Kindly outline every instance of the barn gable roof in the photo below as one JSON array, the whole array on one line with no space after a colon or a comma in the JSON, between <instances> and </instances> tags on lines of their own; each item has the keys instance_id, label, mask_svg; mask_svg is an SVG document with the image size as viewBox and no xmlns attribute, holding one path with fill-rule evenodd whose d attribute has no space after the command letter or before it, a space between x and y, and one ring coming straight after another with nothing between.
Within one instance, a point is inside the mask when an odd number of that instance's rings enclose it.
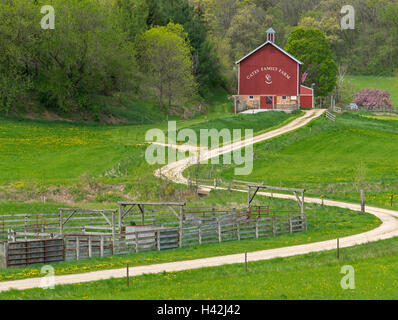
<instances>
[{"instance_id":1,"label":"barn gable roof","mask_svg":"<svg viewBox=\"0 0 398 320\"><path fill-rule=\"evenodd\" d=\"M305 86L301 84L301 86L307 89L314 91L314 89L307 86Z\"/></svg>"},{"instance_id":2,"label":"barn gable roof","mask_svg":"<svg viewBox=\"0 0 398 320\"><path fill-rule=\"evenodd\" d=\"M304 63L300 61L290 54L278 46L274 43L270 41L268 41L266 42L257 48L241 59L236 62L236 64L239 64L244 60L262 48L268 44L270 44L272 45L279 50L296 62L301 65L305 64Z\"/></svg>"}]
</instances>

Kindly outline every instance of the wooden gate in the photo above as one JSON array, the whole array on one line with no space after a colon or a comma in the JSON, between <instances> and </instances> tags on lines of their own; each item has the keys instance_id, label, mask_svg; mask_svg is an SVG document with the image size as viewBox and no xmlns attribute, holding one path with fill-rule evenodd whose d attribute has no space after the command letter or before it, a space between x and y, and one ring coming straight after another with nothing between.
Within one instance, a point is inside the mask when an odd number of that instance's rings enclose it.
<instances>
[{"instance_id":1,"label":"wooden gate","mask_svg":"<svg viewBox=\"0 0 398 320\"><path fill-rule=\"evenodd\" d=\"M45 240L34 240L9 242L6 247L6 267L21 267L36 264L43 264L59 262L65 260L64 239L47 239Z\"/></svg>"}]
</instances>

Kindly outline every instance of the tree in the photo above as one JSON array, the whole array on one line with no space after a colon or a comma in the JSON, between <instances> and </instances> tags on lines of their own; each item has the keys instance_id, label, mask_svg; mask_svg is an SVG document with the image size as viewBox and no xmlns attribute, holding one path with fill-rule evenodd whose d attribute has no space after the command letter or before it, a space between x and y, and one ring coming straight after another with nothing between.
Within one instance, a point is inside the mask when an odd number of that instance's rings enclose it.
<instances>
[{"instance_id":1,"label":"tree","mask_svg":"<svg viewBox=\"0 0 398 320\"><path fill-rule=\"evenodd\" d=\"M354 94L355 102L358 106L362 106L374 108L378 108L378 107L390 109L392 110L391 99L390 92L377 89L372 90L367 88L362 90L355 95Z\"/></svg>"},{"instance_id":2,"label":"tree","mask_svg":"<svg viewBox=\"0 0 398 320\"><path fill-rule=\"evenodd\" d=\"M67 2L60 0L56 0L55 7L57 13L56 32L42 32L41 58L43 62L39 90L47 101L52 101L61 108L67 111L74 107L87 107L89 97L94 94L110 95L114 91L124 89L132 78L134 66L132 42L128 42L128 34L122 30L120 23L118 12L112 4L96 0L72 0Z\"/></svg>"},{"instance_id":3,"label":"tree","mask_svg":"<svg viewBox=\"0 0 398 320\"><path fill-rule=\"evenodd\" d=\"M204 9L204 16L212 31L214 35L218 38L224 38L227 32L231 25L232 20L238 9L240 5L244 0L195 0L197 6L202 5Z\"/></svg>"},{"instance_id":4,"label":"tree","mask_svg":"<svg viewBox=\"0 0 398 320\"><path fill-rule=\"evenodd\" d=\"M8 115L12 108L24 97L27 92L31 87L32 82L29 77L24 77L15 70L9 70L6 72L0 69L0 111L4 111Z\"/></svg>"},{"instance_id":5,"label":"tree","mask_svg":"<svg viewBox=\"0 0 398 320\"><path fill-rule=\"evenodd\" d=\"M315 83L315 94L319 96L326 96L332 92L335 87L336 83L337 66L333 58L333 54L329 44L326 39L325 35L321 30L313 28L308 28L296 27L293 30L287 42L285 49L288 52L304 63L302 70L309 70L309 74L307 77L306 82L310 84Z\"/></svg>"},{"instance_id":6,"label":"tree","mask_svg":"<svg viewBox=\"0 0 398 320\"><path fill-rule=\"evenodd\" d=\"M129 39L121 24L120 13L114 3L97 0L52 0L56 13L55 30L42 30L39 23L42 17L40 13L40 7L45 4L44 0L33 1L29 0L10 1L6 0L0 0L0 54L0 70L11 70L22 83L29 83L24 78L33 80L33 90L39 94L42 102L48 107L53 107L68 111L88 106L90 96L96 94L109 95L116 91L126 88L134 81L133 75L135 66L133 44ZM13 87L12 82L7 80L8 85ZM4 76L1 81L6 82Z\"/></svg>"},{"instance_id":7,"label":"tree","mask_svg":"<svg viewBox=\"0 0 398 320\"><path fill-rule=\"evenodd\" d=\"M151 4L151 24L165 26L171 22L182 25L188 36L191 47L193 64L193 73L199 85L199 93L203 94L210 88L224 85L221 74L220 65L215 47L210 40L208 29L201 12L196 10L194 6L187 0L156 0L156 4ZM152 3L154 0L148 0Z\"/></svg>"},{"instance_id":8,"label":"tree","mask_svg":"<svg viewBox=\"0 0 398 320\"><path fill-rule=\"evenodd\" d=\"M149 7L146 0L117 0L117 4L120 9L120 18L123 30L128 33L130 39L134 40L136 36L142 34L147 28L147 22L149 14Z\"/></svg>"},{"instance_id":9,"label":"tree","mask_svg":"<svg viewBox=\"0 0 398 320\"><path fill-rule=\"evenodd\" d=\"M231 25L227 32L227 37L232 47L233 57L235 61L239 59L266 41L266 36L265 29L266 31L265 11L255 6L255 4L250 3L241 7L234 16L231 22Z\"/></svg>"},{"instance_id":10,"label":"tree","mask_svg":"<svg viewBox=\"0 0 398 320\"><path fill-rule=\"evenodd\" d=\"M170 23L166 26L154 27L145 32L139 39L140 56L139 57L141 68L145 75L145 81L150 87L154 88L158 96L160 107L164 109L164 99L167 98L169 107L174 101L185 101L194 95L196 90L196 85L192 71L191 49L186 33L181 25Z\"/></svg>"},{"instance_id":11,"label":"tree","mask_svg":"<svg viewBox=\"0 0 398 320\"><path fill-rule=\"evenodd\" d=\"M36 57L37 49L37 45L32 45L32 39L36 38L40 30L40 25L32 23L35 21L40 21L39 17L40 11L32 1L20 1L13 3L4 0L0 0L0 100L0 110L8 114L26 95L32 87L32 79L34 76L35 66L38 62Z\"/></svg>"}]
</instances>

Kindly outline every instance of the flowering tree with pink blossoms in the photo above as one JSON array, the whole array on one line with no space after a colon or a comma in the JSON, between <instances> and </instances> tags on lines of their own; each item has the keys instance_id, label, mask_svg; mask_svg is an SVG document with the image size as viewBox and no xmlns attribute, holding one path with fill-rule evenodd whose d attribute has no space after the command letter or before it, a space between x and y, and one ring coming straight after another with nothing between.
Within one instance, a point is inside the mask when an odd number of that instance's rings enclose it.
<instances>
[{"instance_id":1,"label":"flowering tree with pink blossoms","mask_svg":"<svg viewBox=\"0 0 398 320\"><path fill-rule=\"evenodd\" d=\"M373 90L366 88L354 95L355 103L359 106L365 107L369 109L376 109L380 108L385 109L392 109L390 92L377 89L373 89Z\"/></svg>"}]
</instances>

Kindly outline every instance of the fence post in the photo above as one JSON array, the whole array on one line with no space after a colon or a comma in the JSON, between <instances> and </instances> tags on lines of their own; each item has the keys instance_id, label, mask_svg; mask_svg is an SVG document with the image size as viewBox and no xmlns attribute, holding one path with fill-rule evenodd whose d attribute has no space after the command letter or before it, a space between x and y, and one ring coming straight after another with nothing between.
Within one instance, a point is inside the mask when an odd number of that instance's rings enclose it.
<instances>
[{"instance_id":1,"label":"fence post","mask_svg":"<svg viewBox=\"0 0 398 320\"><path fill-rule=\"evenodd\" d=\"M273 236L276 236L276 226L275 219L275 215L273 215L272 218L272 224L273 232Z\"/></svg>"},{"instance_id":2,"label":"fence post","mask_svg":"<svg viewBox=\"0 0 398 320\"><path fill-rule=\"evenodd\" d=\"M28 221L28 217L26 213L25 216L25 242L27 239L27 231Z\"/></svg>"},{"instance_id":3,"label":"fence post","mask_svg":"<svg viewBox=\"0 0 398 320\"><path fill-rule=\"evenodd\" d=\"M361 212L363 212L364 214L365 210L365 194L364 190L359 191L361 192Z\"/></svg>"},{"instance_id":4,"label":"fence post","mask_svg":"<svg viewBox=\"0 0 398 320\"><path fill-rule=\"evenodd\" d=\"M237 235L239 241L240 239L240 220L237 225Z\"/></svg>"},{"instance_id":5,"label":"fence post","mask_svg":"<svg viewBox=\"0 0 398 320\"><path fill-rule=\"evenodd\" d=\"M198 232L199 244L202 244L202 229L200 224L199 227Z\"/></svg>"},{"instance_id":6,"label":"fence post","mask_svg":"<svg viewBox=\"0 0 398 320\"><path fill-rule=\"evenodd\" d=\"M179 220L179 245L180 249L182 247L183 235L183 225L184 213L184 209L181 205L180 209Z\"/></svg>"},{"instance_id":7,"label":"fence post","mask_svg":"<svg viewBox=\"0 0 398 320\"><path fill-rule=\"evenodd\" d=\"M135 250L137 254L139 252L138 243L138 234L139 234L136 230L135 235Z\"/></svg>"},{"instance_id":8,"label":"fence post","mask_svg":"<svg viewBox=\"0 0 398 320\"><path fill-rule=\"evenodd\" d=\"M179 246L181 249L182 245L183 231L183 226L182 217L180 217L179 226Z\"/></svg>"},{"instance_id":9,"label":"fence post","mask_svg":"<svg viewBox=\"0 0 398 320\"><path fill-rule=\"evenodd\" d=\"M79 238L77 235L76 240L76 245L75 243L76 249L76 260L79 260L80 256L80 247Z\"/></svg>"},{"instance_id":10,"label":"fence post","mask_svg":"<svg viewBox=\"0 0 398 320\"><path fill-rule=\"evenodd\" d=\"M258 216L256 219L255 231L256 233L256 237L258 240L259 235L258 228Z\"/></svg>"},{"instance_id":11,"label":"fence post","mask_svg":"<svg viewBox=\"0 0 398 320\"><path fill-rule=\"evenodd\" d=\"M289 231L291 234L293 230L292 225L292 219L290 215L289 218Z\"/></svg>"},{"instance_id":12,"label":"fence post","mask_svg":"<svg viewBox=\"0 0 398 320\"><path fill-rule=\"evenodd\" d=\"M156 234L157 244L157 248L159 252L160 250L160 230L157 230Z\"/></svg>"},{"instance_id":13,"label":"fence post","mask_svg":"<svg viewBox=\"0 0 398 320\"><path fill-rule=\"evenodd\" d=\"M219 219L218 222L218 232L219 244L222 240L221 233L221 225Z\"/></svg>"},{"instance_id":14,"label":"fence post","mask_svg":"<svg viewBox=\"0 0 398 320\"><path fill-rule=\"evenodd\" d=\"M63 237L63 212L61 209L59 212L59 224L60 232L60 236Z\"/></svg>"},{"instance_id":15,"label":"fence post","mask_svg":"<svg viewBox=\"0 0 398 320\"><path fill-rule=\"evenodd\" d=\"M5 263L5 267L8 268L9 266L8 248L9 244L10 243L6 242L4 243L4 247Z\"/></svg>"},{"instance_id":16,"label":"fence post","mask_svg":"<svg viewBox=\"0 0 398 320\"><path fill-rule=\"evenodd\" d=\"M90 259L92 256L92 241L91 236L88 236L88 253Z\"/></svg>"},{"instance_id":17,"label":"fence post","mask_svg":"<svg viewBox=\"0 0 398 320\"><path fill-rule=\"evenodd\" d=\"M114 255L115 251L115 211L113 211L112 214L112 255ZM119 209L119 233L121 233L121 229L122 227L120 223L121 219L120 216L120 210L122 209Z\"/></svg>"},{"instance_id":18,"label":"fence post","mask_svg":"<svg viewBox=\"0 0 398 320\"><path fill-rule=\"evenodd\" d=\"M217 185L217 179L214 179L214 188L216 191Z\"/></svg>"},{"instance_id":19,"label":"fence post","mask_svg":"<svg viewBox=\"0 0 398 320\"><path fill-rule=\"evenodd\" d=\"M100 237L100 256L103 257L104 255L104 238L102 234Z\"/></svg>"}]
</instances>

